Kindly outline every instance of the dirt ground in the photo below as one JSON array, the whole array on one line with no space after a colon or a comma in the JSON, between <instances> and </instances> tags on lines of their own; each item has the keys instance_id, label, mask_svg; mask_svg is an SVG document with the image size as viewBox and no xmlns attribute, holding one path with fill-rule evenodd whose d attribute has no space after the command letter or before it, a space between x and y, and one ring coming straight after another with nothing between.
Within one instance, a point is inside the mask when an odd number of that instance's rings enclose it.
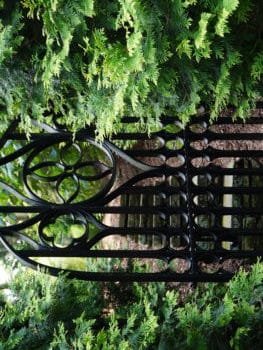
<instances>
[{"instance_id":1,"label":"dirt ground","mask_svg":"<svg viewBox=\"0 0 263 350\"><path fill-rule=\"evenodd\" d=\"M205 140L195 141L190 145L197 150L204 150L208 147L220 150L263 150L263 124L254 125L247 123L241 123L237 121L236 124L222 124L209 126L208 129L216 134L229 133L262 133L262 140L253 141L249 139L245 141L235 140L216 140L216 135L214 141L208 142ZM118 173L116 182L112 190L117 188L134 176L140 173L140 171L126 162L119 158L117 162ZM205 272L212 272L222 268L226 271L233 272L237 271L239 267L243 264L242 260L227 260L222 263L216 263L199 267ZM239 160L238 158L220 158L210 161L204 158L197 158L192 161L194 167L206 166L211 163L223 167L227 167L230 162L234 160L235 162ZM123 237L119 236L113 237L113 236L103 240L102 248L107 249L122 249L124 242ZM171 284L179 291L180 298L184 298L193 288L192 283L183 283L175 282ZM120 214L106 214L103 219L103 224L110 227L118 227L120 222ZM163 158L137 158L149 165L156 166L162 165L165 161ZM153 144L158 141L152 140L150 141L138 142L134 149L150 149L159 145ZM176 271L183 274L189 267L187 261L182 259L177 259ZM154 178L141 181L140 185L155 185L160 179ZM121 197L116 197L110 204L110 206L120 206ZM258 109L252 112L253 117L263 116L263 109ZM180 159L174 159L168 165L178 167L180 164ZM139 249L138 244L135 242L129 242L129 249ZM230 116L233 112L227 109L222 116ZM158 267L153 264L152 269L153 272L158 271ZM258 160L262 163L263 157ZM145 262L142 259L142 264ZM118 239L118 245L116 241Z\"/></svg>"}]
</instances>

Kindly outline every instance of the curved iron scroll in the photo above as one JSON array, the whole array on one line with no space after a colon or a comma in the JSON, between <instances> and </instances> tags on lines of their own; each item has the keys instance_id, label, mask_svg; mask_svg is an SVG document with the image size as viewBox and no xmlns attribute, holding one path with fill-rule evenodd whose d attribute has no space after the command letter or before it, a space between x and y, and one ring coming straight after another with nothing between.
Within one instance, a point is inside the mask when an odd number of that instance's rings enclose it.
<instances>
[{"instance_id":1,"label":"curved iron scroll","mask_svg":"<svg viewBox=\"0 0 263 350\"><path fill-rule=\"evenodd\" d=\"M53 275L64 269L70 276L88 280L165 281L228 281L239 264L263 255L263 136L263 116L249 118L246 129L240 122L233 123L230 117L220 117L213 126L208 123L209 115L198 116L185 130L177 119L170 117L162 117L162 124L149 138L144 132L132 132L132 124L139 122L136 118L123 119L123 131L102 143L95 142L93 128L80 131L75 136L55 122L54 128L43 124L36 124L37 132L33 133L30 141L12 125L1 139L0 180L0 240L5 247L23 263L33 268L44 267ZM135 267L129 263L136 260Z\"/></svg>"}]
</instances>

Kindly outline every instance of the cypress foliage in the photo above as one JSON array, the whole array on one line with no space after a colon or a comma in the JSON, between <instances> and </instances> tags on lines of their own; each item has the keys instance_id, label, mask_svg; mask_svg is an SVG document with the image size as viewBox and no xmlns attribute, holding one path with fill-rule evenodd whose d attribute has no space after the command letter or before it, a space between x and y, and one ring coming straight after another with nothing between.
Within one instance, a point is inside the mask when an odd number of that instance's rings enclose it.
<instances>
[{"instance_id":1,"label":"cypress foliage","mask_svg":"<svg viewBox=\"0 0 263 350\"><path fill-rule=\"evenodd\" d=\"M262 303L263 293L263 264L259 262L252 266L250 273L241 270L228 284L200 283L194 293L190 293L182 303L174 286L170 289L163 283L142 284L138 283L107 283L76 281L61 276L57 280L49 276L20 268L10 286L9 300L6 300L0 290L0 350L7 350L101 350L105 349L116 350L175 350L179 349L218 350L226 349L255 350L262 349L263 341L263 331L262 327L263 313Z\"/></svg>"},{"instance_id":2,"label":"cypress foliage","mask_svg":"<svg viewBox=\"0 0 263 350\"><path fill-rule=\"evenodd\" d=\"M94 0L0 0L0 123L2 132L10 121L20 116L23 129L30 132L30 117L41 121L50 113L56 113L74 130L91 123L96 123L99 139L120 129L120 117L127 115L136 115L140 117L146 130L151 131L162 113L178 115L185 124L193 114L201 102L207 103L214 119L228 104L236 106L236 114L244 119L257 98L262 96L263 48L262 34L263 30L262 20L263 4L261 0L114 0L110 1Z\"/></svg>"}]
</instances>

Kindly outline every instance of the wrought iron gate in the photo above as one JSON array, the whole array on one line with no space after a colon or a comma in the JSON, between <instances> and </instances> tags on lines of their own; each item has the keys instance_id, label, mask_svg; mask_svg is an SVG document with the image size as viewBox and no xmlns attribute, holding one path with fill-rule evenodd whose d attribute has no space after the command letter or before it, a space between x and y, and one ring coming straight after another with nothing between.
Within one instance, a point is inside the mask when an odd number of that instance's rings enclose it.
<instances>
[{"instance_id":1,"label":"wrought iron gate","mask_svg":"<svg viewBox=\"0 0 263 350\"><path fill-rule=\"evenodd\" d=\"M197 116L185 129L174 117L164 117L159 128L149 138L145 132L133 132L133 126L140 121L135 118L127 118L122 121L123 131L102 143L96 142L94 138L95 130L90 128L78 132L75 136L55 120L53 128L43 124L34 124L30 142L17 128L17 123L13 123L1 139L0 180L0 238L3 245L24 264L34 268L38 266L46 267L51 274L57 274L61 269L68 271L69 276L87 280L158 281L226 281L230 279L238 261L246 261L263 255L263 116L251 117L244 126L241 122L233 123L229 116L219 118L213 125L209 125L209 115Z\"/></svg>"}]
</instances>

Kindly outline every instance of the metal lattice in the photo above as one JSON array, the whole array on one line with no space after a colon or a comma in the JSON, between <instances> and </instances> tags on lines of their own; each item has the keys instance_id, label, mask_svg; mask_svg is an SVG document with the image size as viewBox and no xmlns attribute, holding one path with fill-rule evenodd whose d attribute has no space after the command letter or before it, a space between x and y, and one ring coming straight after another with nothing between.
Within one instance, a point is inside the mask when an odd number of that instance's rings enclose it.
<instances>
[{"instance_id":1,"label":"metal lattice","mask_svg":"<svg viewBox=\"0 0 263 350\"><path fill-rule=\"evenodd\" d=\"M263 255L263 116L251 117L244 126L241 122L233 123L229 116L220 117L213 125L209 125L209 114L193 118L192 123L183 129L180 122L171 117L164 117L159 129L149 137L143 132L132 132L134 123L140 122L135 118L123 119L123 131L102 143L96 143L92 127L74 135L56 122L54 128L41 124L35 124L30 141L17 128L17 123L13 124L1 139L0 180L0 238L3 245L23 263L32 267L46 267L51 275L63 270L68 271L69 276L87 280L166 281L227 281L232 277L234 266Z\"/></svg>"}]
</instances>

